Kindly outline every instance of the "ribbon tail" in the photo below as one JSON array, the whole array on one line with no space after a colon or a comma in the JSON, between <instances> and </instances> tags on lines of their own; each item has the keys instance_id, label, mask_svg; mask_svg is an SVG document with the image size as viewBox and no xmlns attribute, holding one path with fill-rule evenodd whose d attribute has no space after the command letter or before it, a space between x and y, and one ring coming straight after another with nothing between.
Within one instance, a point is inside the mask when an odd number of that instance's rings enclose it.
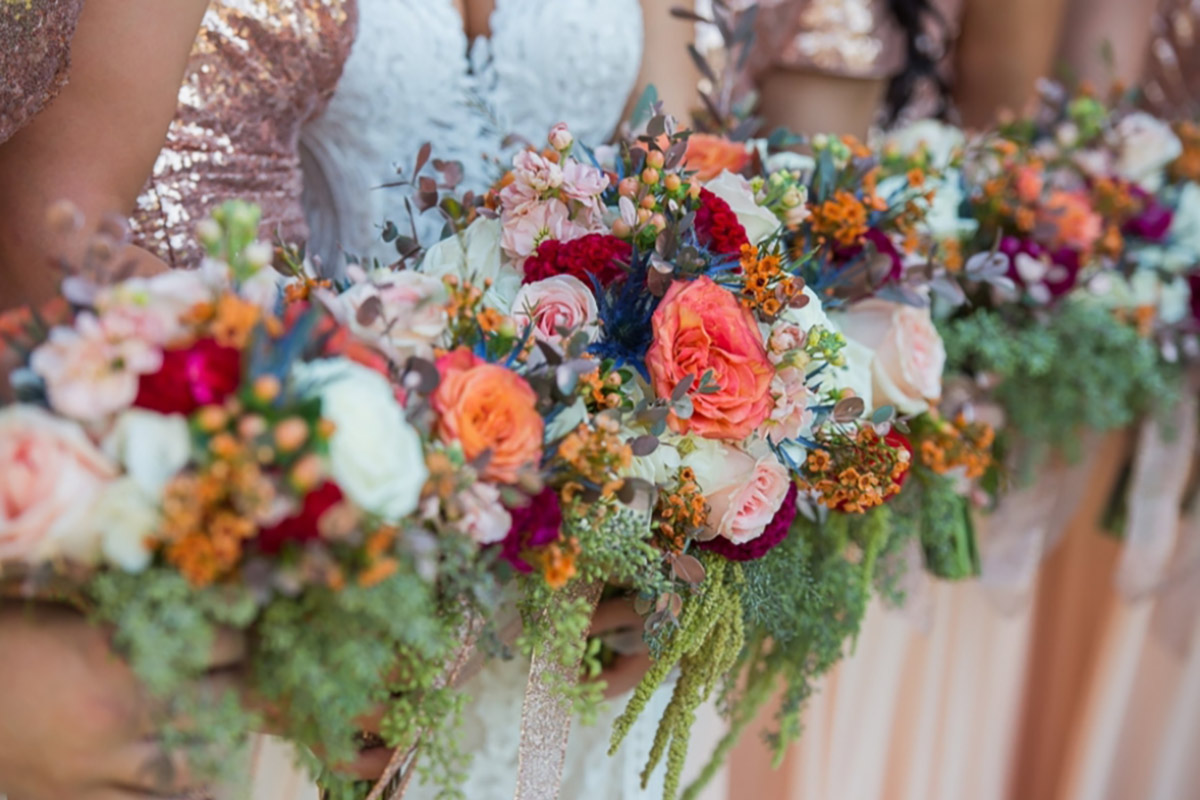
<instances>
[{"instance_id":1,"label":"ribbon tail","mask_svg":"<svg viewBox=\"0 0 1200 800\"><path fill-rule=\"evenodd\" d=\"M1117 587L1130 600L1149 594L1163 581L1175 544L1179 527L1180 506L1185 490L1197 437L1197 403L1195 395L1189 392L1184 395L1173 410L1165 427L1154 420L1146 420L1141 427L1127 502L1128 512L1124 546L1117 574Z\"/></svg>"},{"instance_id":2,"label":"ribbon tail","mask_svg":"<svg viewBox=\"0 0 1200 800\"><path fill-rule=\"evenodd\" d=\"M579 660L568 665L554 659L541 647L533 655L522 711L521 732L515 800L558 800L571 724L571 706L560 690L564 684L571 685L577 681L582 662L582 652ZM578 584L564 590L567 600L583 597L592 608L597 603L603 585L598 583ZM538 624L552 626L556 623L550 609L539 613Z\"/></svg>"}]
</instances>

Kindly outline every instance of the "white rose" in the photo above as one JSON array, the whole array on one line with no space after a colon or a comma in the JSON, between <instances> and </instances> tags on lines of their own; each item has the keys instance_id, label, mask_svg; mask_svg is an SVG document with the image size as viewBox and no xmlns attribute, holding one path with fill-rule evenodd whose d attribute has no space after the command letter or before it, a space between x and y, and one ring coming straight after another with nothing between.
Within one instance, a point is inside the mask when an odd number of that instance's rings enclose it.
<instances>
[{"instance_id":1,"label":"white rose","mask_svg":"<svg viewBox=\"0 0 1200 800\"><path fill-rule=\"evenodd\" d=\"M396 271L383 269L366 272L353 268L349 273L356 282L337 298L346 308L344 316L352 332L364 339L386 343L400 360L413 354L428 359L433 356L433 347L446 330L447 320L445 309L446 291L441 278L409 270ZM372 299L377 301L380 312L365 325L359 320L359 308Z\"/></svg>"},{"instance_id":2,"label":"white rose","mask_svg":"<svg viewBox=\"0 0 1200 800\"><path fill-rule=\"evenodd\" d=\"M753 244L758 244L777 232L781 228L781 223L772 211L758 204L748 182L743 178L726 170L705 185L705 188L727 203L745 230L748 240Z\"/></svg>"},{"instance_id":3,"label":"white rose","mask_svg":"<svg viewBox=\"0 0 1200 800\"><path fill-rule=\"evenodd\" d=\"M667 485L673 481L681 465L681 458L674 439L671 434L665 433L659 437L658 445L653 452L645 456L634 456L629 466L623 473L623 477L636 478L658 485ZM627 428L622 431L622 439L627 440L640 436L642 432Z\"/></svg>"},{"instance_id":4,"label":"white rose","mask_svg":"<svg viewBox=\"0 0 1200 800\"><path fill-rule=\"evenodd\" d=\"M962 217L960 210L966 194L963 190L960 170L950 169L943 173L942 178L931 182L935 194L924 221L924 227L937 239L956 238L973 234L979 225L978 220Z\"/></svg>"},{"instance_id":5,"label":"white rose","mask_svg":"<svg viewBox=\"0 0 1200 800\"><path fill-rule=\"evenodd\" d=\"M509 314L513 306L513 301L521 285L522 272L502 259L501 246L502 227L499 221L480 217L460 234L441 241L429 249L421 263L421 272L438 277L454 275L469 281L482 290L487 279L494 282L484 297L484 304Z\"/></svg>"},{"instance_id":6,"label":"white rose","mask_svg":"<svg viewBox=\"0 0 1200 800\"><path fill-rule=\"evenodd\" d=\"M856 304L838 318L846 337L872 351L871 373L874 403L890 403L902 413L913 414L927 410L931 402L940 397L942 376L946 357L943 342L932 321L929 309L876 299L870 299Z\"/></svg>"},{"instance_id":7,"label":"white rose","mask_svg":"<svg viewBox=\"0 0 1200 800\"><path fill-rule=\"evenodd\" d=\"M779 316L779 321L786 324L794 324L806 332L817 326L832 330L834 327L824 309L819 296L806 284L803 288L803 293L808 299L808 303L800 308L787 307ZM769 338L769 328L763 328L765 340Z\"/></svg>"},{"instance_id":8,"label":"white rose","mask_svg":"<svg viewBox=\"0 0 1200 800\"><path fill-rule=\"evenodd\" d=\"M945 168L950 162L957 151L961 150L967 139L961 129L933 119L924 119L887 133L884 140L885 147L893 148L903 155L912 155L923 145L928 154L932 164L939 168Z\"/></svg>"},{"instance_id":9,"label":"white rose","mask_svg":"<svg viewBox=\"0 0 1200 800\"><path fill-rule=\"evenodd\" d=\"M599 336L597 303L591 290L578 278L568 275L557 275L523 285L514 299L512 317L521 332L532 325L533 335L540 341L557 344L563 340L558 328L565 328L586 333L590 341L595 341Z\"/></svg>"},{"instance_id":10,"label":"white rose","mask_svg":"<svg viewBox=\"0 0 1200 800\"><path fill-rule=\"evenodd\" d=\"M1115 167L1119 176L1140 185L1144 189L1151 192L1157 191L1162 185L1164 168L1183 152L1182 144L1168 123L1144 112L1135 112L1123 118L1115 127L1120 143L1119 153Z\"/></svg>"},{"instance_id":11,"label":"white rose","mask_svg":"<svg viewBox=\"0 0 1200 800\"><path fill-rule=\"evenodd\" d=\"M828 367L817 377L822 392L849 389L853 395L862 399L867 409L874 409L873 376L872 378L874 354L870 349L852 339L848 339L842 353L846 363L843 368Z\"/></svg>"},{"instance_id":12,"label":"white rose","mask_svg":"<svg viewBox=\"0 0 1200 800\"><path fill-rule=\"evenodd\" d=\"M802 174L810 174L815 170L816 162L812 156L788 151L783 151L770 155L766 161L766 172L770 174L782 171L797 172Z\"/></svg>"},{"instance_id":13,"label":"white rose","mask_svg":"<svg viewBox=\"0 0 1200 800\"><path fill-rule=\"evenodd\" d=\"M1188 281L1183 276L1177 276L1172 280L1161 285L1161 295L1159 301L1159 316L1163 323L1169 325L1174 325L1186 319L1191 312L1191 291Z\"/></svg>"},{"instance_id":14,"label":"white rose","mask_svg":"<svg viewBox=\"0 0 1200 800\"><path fill-rule=\"evenodd\" d=\"M181 415L165 415L141 409L131 409L122 413L102 443L102 449L108 457L121 464L128 476L151 498L160 496L167 483L187 465L191 454L191 438L186 419Z\"/></svg>"},{"instance_id":15,"label":"white rose","mask_svg":"<svg viewBox=\"0 0 1200 800\"><path fill-rule=\"evenodd\" d=\"M298 365L295 378L305 390L320 397L323 417L335 424L329 455L332 478L347 496L361 508L389 522L398 522L417 508L421 490L428 476L421 439L407 420L393 393L393 388L383 376L365 367L343 359L329 359Z\"/></svg>"},{"instance_id":16,"label":"white rose","mask_svg":"<svg viewBox=\"0 0 1200 800\"><path fill-rule=\"evenodd\" d=\"M160 516L156 505L133 478L124 477L106 486L90 510L89 523L100 542L101 552L105 561L126 572L135 573L143 571L150 563L152 556L152 543L159 533Z\"/></svg>"},{"instance_id":17,"label":"white rose","mask_svg":"<svg viewBox=\"0 0 1200 800\"><path fill-rule=\"evenodd\" d=\"M1170 248L1175 257L1166 267L1178 272L1190 269L1200 262L1200 185L1189 181L1180 192L1176 205L1169 234Z\"/></svg>"}]
</instances>

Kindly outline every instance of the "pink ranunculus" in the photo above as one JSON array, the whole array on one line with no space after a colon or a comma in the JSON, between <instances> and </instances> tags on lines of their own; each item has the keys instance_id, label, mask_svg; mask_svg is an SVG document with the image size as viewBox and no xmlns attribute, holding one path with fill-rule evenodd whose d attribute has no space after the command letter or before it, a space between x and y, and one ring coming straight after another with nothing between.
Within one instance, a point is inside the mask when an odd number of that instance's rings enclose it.
<instances>
[{"instance_id":1,"label":"pink ranunculus","mask_svg":"<svg viewBox=\"0 0 1200 800\"><path fill-rule=\"evenodd\" d=\"M709 507L708 523L719 535L736 544L743 544L760 536L781 506L791 484L788 471L771 452L766 451L757 457L740 448L716 442L703 442L684 458L684 466L691 466Z\"/></svg>"},{"instance_id":2,"label":"pink ranunculus","mask_svg":"<svg viewBox=\"0 0 1200 800\"><path fill-rule=\"evenodd\" d=\"M521 213L547 193L562 186L564 177L562 168L558 164L531 150L524 150L513 158L512 182L501 191L500 198L504 213Z\"/></svg>"},{"instance_id":3,"label":"pink ranunculus","mask_svg":"<svg viewBox=\"0 0 1200 800\"><path fill-rule=\"evenodd\" d=\"M13 405L0 410L0 564L7 561L42 563L57 557L68 557L84 563L92 563L100 556L100 537L94 526L86 524L92 506L105 486L116 478L117 468L92 443L77 424L55 417L37 406Z\"/></svg>"},{"instance_id":4,"label":"pink ranunculus","mask_svg":"<svg viewBox=\"0 0 1200 800\"><path fill-rule=\"evenodd\" d=\"M548 143L556 150L561 151L565 150L571 147L574 142L574 137L570 132L567 123L563 122L559 122L552 126L547 138Z\"/></svg>"},{"instance_id":5,"label":"pink ranunculus","mask_svg":"<svg viewBox=\"0 0 1200 800\"><path fill-rule=\"evenodd\" d=\"M599 335L597 326L598 308L593 292L579 279L569 275L558 275L523 285L514 302L513 319L522 331L531 326L534 336L541 341L557 344L563 339L558 329L583 330L593 342Z\"/></svg>"},{"instance_id":6,"label":"pink ranunculus","mask_svg":"<svg viewBox=\"0 0 1200 800\"><path fill-rule=\"evenodd\" d=\"M128 328L134 337L158 345L165 345L189 332L183 318L196 305L213 300L214 289L197 270L171 270L151 277L135 277L101 289L95 300L95 309L101 318Z\"/></svg>"},{"instance_id":7,"label":"pink ranunculus","mask_svg":"<svg viewBox=\"0 0 1200 800\"><path fill-rule=\"evenodd\" d=\"M352 332L368 341L380 342L401 361L412 354L428 359L432 357L433 347L446 329L447 319L444 305L446 297L445 286L440 278L409 270L395 271L384 269L364 274L338 298L347 307L345 316ZM379 313L368 319L361 316L359 311L371 299L378 300Z\"/></svg>"},{"instance_id":8,"label":"pink ranunculus","mask_svg":"<svg viewBox=\"0 0 1200 800\"><path fill-rule=\"evenodd\" d=\"M770 416L766 422L768 439L777 444L787 439L794 439L806 431L813 421L814 413L809 407L812 398L812 394L805 382L804 370L797 367L785 366L777 372L771 383L771 395L773 399L773 405Z\"/></svg>"},{"instance_id":9,"label":"pink ranunculus","mask_svg":"<svg viewBox=\"0 0 1200 800\"><path fill-rule=\"evenodd\" d=\"M582 163L574 159L569 159L563 168L562 192L567 197L580 203L590 209L599 209L599 197L609 186L608 176L595 166Z\"/></svg>"},{"instance_id":10,"label":"pink ranunculus","mask_svg":"<svg viewBox=\"0 0 1200 800\"><path fill-rule=\"evenodd\" d=\"M134 321L121 316L98 318L89 312L78 314L73 327L57 327L51 330L48 341L32 352L30 367L45 381L47 396L53 409L63 415L83 421L99 421L130 406L137 395L139 376L157 371L162 363L162 352L156 344L138 337Z\"/></svg>"},{"instance_id":11,"label":"pink ranunculus","mask_svg":"<svg viewBox=\"0 0 1200 800\"><path fill-rule=\"evenodd\" d=\"M495 485L482 482L477 482L457 497L463 515L455 525L479 545L488 545L502 541L508 536L512 523L512 518L508 510L501 501L500 491Z\"/></svg>"},{"instance_id":12,"label":"pink ranunculus","mask_svg":"<svg viewBox=\"0 0 1200 800\"><path fill-rule=\"evenodd\" d=\"M520 265L536 251L541 242L550 239L570 241L587 234L589 230L587 226L576 220L571 219L567 206L556 198L532 204L521 214L505 214L502 220L502 231L501 244L504 251Z\"/></svg>"},{"instance_id":13,"label":"pink ranunculus","mask_svg":"<svg viewBox=\"0 0 1200 800\"><path fill-rule=\"evenodd\" d=\"M646 365L657 396L668 397L679 383L690 375L695 379L689 392L694 408L692 418L682 419L672 413L669 424L679 433L694 432L706 438L741 440L752 434L769 415L772 407L770 386L775 370L768 357L761 334L752 316L732 294L705 276L692 281L677 280L668 290L652 318L653 341L646 355ZM698 392L702 376L710 372L717 389L711 392Z\"/></svg>"},{"instance_id":14,"label":"pink ranunculus","mask_svg":"<svg viewBox=\"0 0 1200 800\"><path fill-rule=\"evenodd\" d=\"M903 414L921 413L941 395L942 376L946 358L943 342L931 318L929 309L873 298L853 305L838 320L846 337L873 351L872 370L873 395L876 405L890 404Z\"/></svg>"}]
</instances>

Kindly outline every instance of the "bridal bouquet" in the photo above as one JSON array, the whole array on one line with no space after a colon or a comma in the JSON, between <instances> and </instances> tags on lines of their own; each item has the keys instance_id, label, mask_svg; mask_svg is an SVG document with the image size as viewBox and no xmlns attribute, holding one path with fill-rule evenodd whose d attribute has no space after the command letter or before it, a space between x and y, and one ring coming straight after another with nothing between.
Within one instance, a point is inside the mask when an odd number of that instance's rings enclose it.
<instances>
[{"instance_id":1,"label":"bridal bouquet","mask_svg":"<svg viewBox=\"0 0 1200 800\"><path fill-rule=\"evenodd\" d=\"M936 413L945 355L926 302L930 273L914 267L926 173L918 169L888 198L876 191L881 171L869 151L854 141L827 140L809 166L751 159L744 145L681 131L661 115L650 120L646 134L618 148L590 153L561 125L550 132L546 150L522 150L474 214L426 189L425 206L439 206L451 220L450 235L416 258L416 274L485 287L481 301L527 342L521 368L554 374L559 408L547 417L544 502L572 549L577 580L598 581L635 596L646 617L645 637L656 661L613 731L615 748L656 688L678 668L678 677L642 779L667 760L666 796L676 796L694 710L719 688L736 723L721 756L783 677L789 687L781 744L798 732L798 710L814 679L838 659L860 620L873 583L909 538L921 537L929 550L948 546L944 570L959 576L973 572L968 544L933 541L947 526L922 534L922 519L947 519L956 532L964 523L965 493L949 472L979 478L990 464L991 430L962 416L944 419ZM537 578L526 587L527 623L550 601ZM891 503L918 508L914 523L893 525ZM922 518L925 496L946 501Z\"/></svg>"}]
</instances>

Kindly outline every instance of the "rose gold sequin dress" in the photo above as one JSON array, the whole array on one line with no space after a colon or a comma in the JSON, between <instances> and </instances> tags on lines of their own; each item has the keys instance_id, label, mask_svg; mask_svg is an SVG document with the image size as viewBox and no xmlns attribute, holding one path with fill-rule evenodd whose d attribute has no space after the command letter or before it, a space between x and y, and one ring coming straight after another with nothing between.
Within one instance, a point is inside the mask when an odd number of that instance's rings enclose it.
<instances>
[{"instance_id":1,"label":"rose gold sequin dress","mask_svg":"<svg viewBox=\"0 0 1200 800\"><path fill-rule=\"evenodd\" d=\"M4 142L49 102L66 82L70 55L70 45L84 0L0 0L0 143Z\"/></svg>"},{"instance_id":2,"label":"rose gold sequin dress","mask_svg":"<svg viewBox=\"0 0 1200 800\"><path fill-rule=\"evenodd\" d=\"M301 125L323 109L336 86L355 34L356 10L355 0L213 0L203 19L179 93L179 106L162 151L134 212L134 233L140 244L172 265L195 266L201 254L194 237L195 225L226 200L238 198L253 202L263 208L261 235L299 243L307 234L302 206L299 143Z\"/></svg>"}]
</instances>

